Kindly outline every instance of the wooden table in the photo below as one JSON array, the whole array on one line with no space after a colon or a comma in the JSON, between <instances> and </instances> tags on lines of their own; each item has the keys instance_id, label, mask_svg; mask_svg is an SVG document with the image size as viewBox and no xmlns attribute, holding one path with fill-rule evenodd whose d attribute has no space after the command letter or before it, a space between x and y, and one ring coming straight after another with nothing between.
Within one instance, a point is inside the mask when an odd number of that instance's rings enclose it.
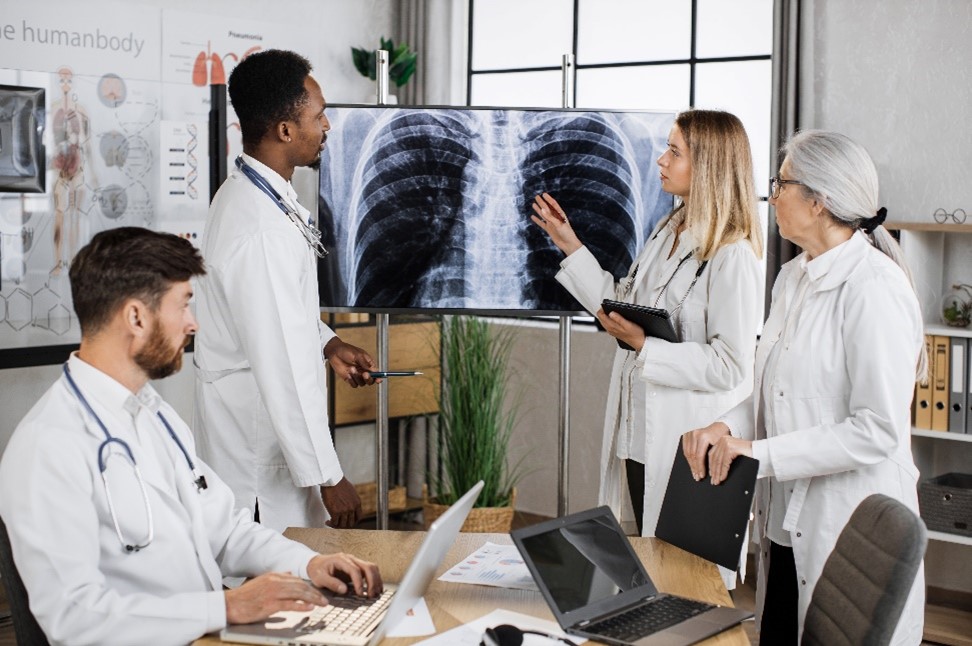
<instances>
[{"instance_id":1,"label":"wooden table","mask_svg":"<svg viewBox=\"0 0 972 646\"><path fill-rule=\"evenodd\" d=\"M417 531L337 530L326 528L289 528L285 535L323 553L343 551L379 564L384 581L395 582L400 581L426 533ZM553 617L539 592L440 582L434 579L424 595L437 630L442 632L476 619L499 607L551 620ZM658 590L731 607L731 600L715 565L655 538L630 538ZM488 541L499 544L512 544L507 534L477 534L461 533L436 574L436 578ZM709 646L731 646L748 645L749 641L743 628L739 626L700 643ZM391 646L403 646L421 641L427 637L386 639L382 643ZM214 646L222 643L217 636L210 635L194 642L198 646Z\"/></svg>"}]
</instances>

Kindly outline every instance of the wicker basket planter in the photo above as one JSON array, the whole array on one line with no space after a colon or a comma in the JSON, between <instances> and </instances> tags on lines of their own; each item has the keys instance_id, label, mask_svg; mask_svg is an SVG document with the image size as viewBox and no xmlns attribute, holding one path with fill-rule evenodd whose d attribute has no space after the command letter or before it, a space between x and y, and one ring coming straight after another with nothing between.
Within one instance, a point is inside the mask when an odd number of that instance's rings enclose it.
<instances>
[{"instance_id":1,"label":"wicker basket planter","mask_svg":"<svg viewBox=\"0 0 972 646\"><path fill-rule=\"evenodd\" d=\"M922 518L930 531L931 530L972 537L972 474L958 473L948 473L922 482L919 487L919 504Z\"/></svg>"},{"instance_id":2,"label":"wicker basket planter","mask_svg":"<svg viewBox=\"0 0 972 646\"><path fill-rule=\"evenodd\" d=\"M461 532L476 533L508 533L512 526L516 496L516 489L514 488L511 495L511 504L507 507L497 507L473 508L461 528ZM439 504L433 499L424 496L423 505L423 515L425 528L428 529L434 521L448 509L448 505Z\"/></svg>"}]
</instances>

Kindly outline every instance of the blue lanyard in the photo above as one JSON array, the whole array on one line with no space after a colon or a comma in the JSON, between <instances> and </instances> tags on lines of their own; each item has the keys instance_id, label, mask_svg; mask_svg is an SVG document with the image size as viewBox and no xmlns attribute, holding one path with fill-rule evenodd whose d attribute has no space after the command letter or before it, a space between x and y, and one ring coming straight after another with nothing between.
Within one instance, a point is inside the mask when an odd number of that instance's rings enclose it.
<instances>
[{"instance_id":1,"label":"blue lanyard","mask_svg":"<svg viewBox=\"0 0 972 646\"><path fill-rule=\"evenodd\" d=\"M122 447L128 455L133 465L136 463L134 456L127 442L110 434L106 426L101 419L95 412L80 390L73 378L66 362L63 366L63 371L72 390L85 409L96 422L103 432L106 438L99 447L98 456L99 470L104 473L106 466L106 461L103 457L105 447L114 443ZM157 415L170 436L182 453L190 470L195 477L193 483L200 492L208 487L205 477L196 468L188 452L161 411L157 411Z\"/></svg>"}]
</instances>

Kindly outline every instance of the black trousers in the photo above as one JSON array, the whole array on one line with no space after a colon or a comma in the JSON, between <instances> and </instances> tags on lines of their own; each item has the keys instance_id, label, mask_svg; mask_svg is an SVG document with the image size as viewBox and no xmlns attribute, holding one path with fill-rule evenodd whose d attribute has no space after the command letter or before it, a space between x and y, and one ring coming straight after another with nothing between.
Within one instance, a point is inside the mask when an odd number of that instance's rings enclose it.
<instances>
[{"instance_id":1,"label":"black trousers","mask_svg":"<svg viewBox=\"0 0 972 646\"><path fill-rule=\"evenodd\" d=\"M645 492L645 464L629 459L625 459L625 466L629 493L634 511L637 528L639 536L642 535L643 529L644 498Z\"/></svg>"},{"instance_id":2,"label":"black trousers","mask_svg":"<svg viewBox=\"0 0 972 646\"><path fill-rule=\"evenodd\" d=\"M766 592L759 636L761 644L786 646L798 644L798 608L799 590L792 548L770 542L770 564L767 576Z\"/></svg>"}]
</instances>

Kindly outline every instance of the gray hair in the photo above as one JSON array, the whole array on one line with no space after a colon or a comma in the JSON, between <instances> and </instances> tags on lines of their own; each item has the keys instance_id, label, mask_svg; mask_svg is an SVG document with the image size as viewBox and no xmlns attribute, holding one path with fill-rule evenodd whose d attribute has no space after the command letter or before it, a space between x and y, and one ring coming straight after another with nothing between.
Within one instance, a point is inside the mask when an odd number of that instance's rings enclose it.
<instances>
[{"instance_id":1,"label":"gray hair","mask_svg":"<svg viewBox=\"0 0 972 646\"><path fill-rule=\"evenodd\" d=\"M863 228L877 213L879 185L877 170L870 156L862 146L840 133L818 130L804 130L791 136L782 149L791 179L801 182L807 199L819 199L830 216L838 224L855 229ZM915 290L914 280L900 247L884 226L878 225L868 236L873 246L893 260L904 272ZM925 379L927 374L927 355L923 346L917 369L919 381Z\"/></svg>"}]
</instances>

